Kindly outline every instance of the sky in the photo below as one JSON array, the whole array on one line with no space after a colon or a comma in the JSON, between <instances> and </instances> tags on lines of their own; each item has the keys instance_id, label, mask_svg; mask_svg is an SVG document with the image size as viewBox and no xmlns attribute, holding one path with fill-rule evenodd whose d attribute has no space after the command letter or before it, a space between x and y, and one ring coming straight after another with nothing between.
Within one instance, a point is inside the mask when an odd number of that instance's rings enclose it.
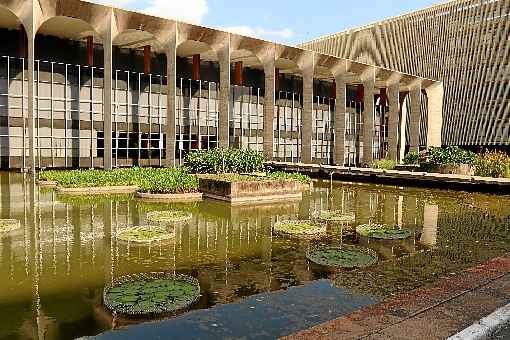
<instances>
[{"instance_id":1,"label":"sky","mask_svg":"<svg viewBox=\"0 0 510 340\"><path fill-rule=\"evenodd\" d=\"M326 35L367 24L414 10L424 8L446 0L311 0L165 0L88 0L90 1L143 12L158 16L171 18L268 40L293 45Z\"/></svg>"}]
</instances>

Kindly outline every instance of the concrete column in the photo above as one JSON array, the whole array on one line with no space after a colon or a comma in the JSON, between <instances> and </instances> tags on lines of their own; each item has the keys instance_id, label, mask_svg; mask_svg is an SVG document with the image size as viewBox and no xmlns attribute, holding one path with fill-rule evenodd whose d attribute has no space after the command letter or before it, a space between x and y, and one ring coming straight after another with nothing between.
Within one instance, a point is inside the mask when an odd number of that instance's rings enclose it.
<instances>
[{"instance_id":1,"label":"concrete column","mask_svg":"<svg viewBox=\"0 0 510 340\"><path fill-rule=\"evenodd\" d=\"M398 133L399 129L398 125L399 121L400 104L399 99L399 94L400 86L398 82L394 82L396 83L389 84L386 94L389 108L388 127L388 159L396 161L398 160Z\"/></svg>"},{"instance_id":2,"label":"concrete column","mask_svg":"<svg viewBox=\"0 0 510 340\"><path fill-rule=\"evenodd\" d=\"M336 95L335 115L334 119L335 129L334 152L333 157L334 164L342 167L345 163L345 119L347 110L346 105L347 98L346 91L346 83L344 75L340 74L335 77L336 87L335 95Z\"/></svg>"},{"instance_id":3,"label":"concrete column","mask_svg":"<svg viewBox=\"0 0 510 340\"><path fill-rule=\"evenodd\" d=\"M112 53L113 49L112 45L113 41L113 20L112 22L113 13L111 12L108 18L108 26L103 38L104 64L103 105L104 125L104 151L103 166L105 170L111 170L113 165L112 162L112 137L113 133L112 118L113 94L112 85L113 68Z\"/></svg>"},{"instance_id":4,"label":"concrete column","mask_svg":"<svg viewBox=\"0 0 510 340\"><path fill-rule=\"evenodd\" d=\"M364 76L363 83L364 90L363 97L364 104L363 121L363 163L366 165L371 165L373 161L372 149L373 147L374 121L374 113L375 107L374 103L375 83L375 73L373 69L369 69Z\"/></svg>"},{"instance_id":5,"label":"concrete column","mask_svg":"<svg viewBox=\"0 0 510 340\"><path fill-rule=\"evenodd\" d=\"M263 120L263 152L266 159L271 160L273 159L274 133L273 125L275 108L275 98L276 76L274 52L272 58L268 58L264 65L265 79L265 93L264 97Z\"/></svg>"},{"instance_id":6,"label":"concrete column","mask_svg":"<svg viewBox=\"0 0 510 340\"><path fill-rule=\"evenodd\" d=\"M302 139L301 162L308 164L312 162L311 146L312 142L312 129L313 107L313 76L314 72L313 67L303 71L303 101L302 118L301 116L302 124L302 129L301 133Z\"/></svg>"},{"instance_id":7,"label":"concrete column","mask_svg":"<svg viewBox=\"0 0 510 340\"><path fill-rule=\"evenodd\" d=\"M35 110L35 40L35 34L33 29L27 29L27 60L28 92L28 117L29 151L28 163L26 165L30 167L30 172L35 176L37 164L36 159L37 159L36 152L37 154L36 145L36 128L35 119L36 115Z\"/></svg>"},{"instance_id":8,"label":"concrete column","mask_svg":"<svg viewBox=\"0 0 510 340\"><path fill-rule=\"evenodd\" d=\"M438 147L442 145L441 135L443 118L443 100L444 92L443 83L435 83L435 84L426 88L428 101L427 140L427 147L431 147L433 146Z\"/></svg>"},{"instance_id":9,"label":"concrete column","mask_svg":"<svg viewBox=\"0 0 510 340\"><path fill-rule=\"evenodd\" d=\"M176 144L176 85L177 69L176 65L177 51L177 30L175 29L170 35L167 47L166 46L167 69L167 105L166 128L166 167L174 167L176 164L175 154Z\"/></svg>"},{"instance_id":10,"label":"concrete column","mask_svg":"<svg viewBox=\"0 0 510 340\"><path fill-rule=\"evenodd\" d=\"M421 91L422 87L420 81L419 83L414 84L410 90L411 107L410 108L410 130L409 128L410 136L410 151L419 151L419 147L420 145L419 141L420 131L420 119L421 97Z\"/></svg>"},{"instance_id":11,"label":"concrete column","mask_svg":"<svg viewBox=\"0 0 510 340\"><path fill-rule=\"evenodd\" d=\"M406 98L408 94L408 92L403 92L399 94L399 101L401 109L401 121L400 126L399 143L399 152L398 159L401 160L404 158L406 149L406 133L407 119L409 107L405 104L406 102Z\"/></svg>"},{"instance_id":12,"label":"concrete column","mask_svg":"<svg viewBox=\"0 0 510 340\"><path fill-rule=\"evenodd\" d=\"M218 143L219 147L228 148L229 146L229 123L230 79L230 34L227 34L225 43L217 50L220 72L220 83L219 104Z\"/></svg>"}]
</instances>

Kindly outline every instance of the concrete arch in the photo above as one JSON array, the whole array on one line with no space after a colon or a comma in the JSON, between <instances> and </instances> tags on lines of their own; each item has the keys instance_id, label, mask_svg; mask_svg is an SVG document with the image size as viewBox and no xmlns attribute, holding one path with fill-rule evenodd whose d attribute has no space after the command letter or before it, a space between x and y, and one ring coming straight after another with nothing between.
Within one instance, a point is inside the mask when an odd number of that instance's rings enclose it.
<instances>
[{"instance_id":1,"label":"concrete arch","mask_svg":"<svg viewBox=\"0 0 510 340\"><path fill-rule=\"evenodd\" d=\"M31 1L25 1L21 2L14 0L0 0L0 9L2 9L9 13L8 16L13 19L15 18L24 27L27 32L30 32L31 25L32 19L32 5Z\"/></svg>"}]
</instances>

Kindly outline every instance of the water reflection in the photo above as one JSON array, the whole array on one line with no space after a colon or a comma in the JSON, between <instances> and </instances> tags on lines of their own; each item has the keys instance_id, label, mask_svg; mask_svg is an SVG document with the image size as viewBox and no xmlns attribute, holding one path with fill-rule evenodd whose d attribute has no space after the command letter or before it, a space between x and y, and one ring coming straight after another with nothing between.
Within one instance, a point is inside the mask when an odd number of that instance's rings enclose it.
<instances>
[{"instance_id":1,"label":"water reflection","mask_svg":"<svg viewBox=\"0 0 510 340\"><path fill-rule=\"evenodd\" d=\"M273 291L325 277L335 279L343 287L377 295L414 287L403 283L415 268L435 268L415 274L424 281L434 278L438 262L448 260L442 268L455 270L505 252L508 246L510 215L508 198L419 189L408 189L384 186L332 183L317 183L301 202L235 207L213 201L188 204L146 204L127 196L96 198L64 198L49 190L38 189L33 182L19 174L3 173L0 177L0 213L2 218L15 218L21 221L22 229L0 238L0 316L2 323L0 338L63 339L95 334L115 326L115 320L101 306L102 286L115 278L126 274L153 271L171 271L195 276L200 280L203 296L194 308L206 308L219 304L234 302L257 293ZM328 209L340 210L355 217L355 223L349 226L330 226L328 239L320 242L361 244L377 251L382 262L376 268L347 272L330 271L310 265L304 256L310 241L299 241L273 236L271 226L280 219L296 218L307 219L316 211ZM136 246L117 240L116 232L123 227L146 224L146 212L173 208L188 209L194 214L192 220L176 226L176 237L172 243L155 243L150 246ZM351 231L353 226L370 222L395 225L416 230L416 238L395 242L359 238Z\"/></svg>"}]
</instances>

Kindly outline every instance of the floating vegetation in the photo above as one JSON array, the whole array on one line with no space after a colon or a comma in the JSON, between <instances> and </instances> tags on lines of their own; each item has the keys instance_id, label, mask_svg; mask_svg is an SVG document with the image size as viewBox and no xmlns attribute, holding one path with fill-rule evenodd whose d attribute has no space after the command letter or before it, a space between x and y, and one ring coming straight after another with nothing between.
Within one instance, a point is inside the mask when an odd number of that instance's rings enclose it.
<instances>
[{"instance_id":1,"label":"floating vegetation","mask_svg":"<svg viewBox=\"0 0 510 340\"><path fill-rule=\"evenodd\" d=\"M326 231L326 226L319 224L314 223L308 220L286 220L278 222L274 225L274 232L294 236L315 236L324 234Z\"/></svg>"},{"instance_id":2,"label":"floating vegetation","mask_svg":"<svg viewBox=\"0 0 510 340\"><path fill-rule=\"evenodd\" d=\"M0 219L0 233L7 233L15 230L20 228L21 226L20 221L15 219Z\"/></svg>"},{"instance_id":3,"label":"floating vegetation","mask_svg":"<svg viewBox=\"0 0 510 340\"><path fill-rule=\"evenodd\" d=\"M200 295L200 286L198 280L192 277L184 275L174 275L170 273L141 273L122 277L118 279L110 286L105 287L103 293L103 301L106 307L111 311L126 315L146 315L168 313L178 311L187 308L197 301Z\"/></svg>"},{"instance_id":4,"label":"floating vegetation","mask_svg":"<svg viewBox=\"0 0 510 340\"><path fill-rule=\"evenodd\" d=\"M191 219L192 217L191 212L182 210L169 210L167 211L154 211L147 213L147 221L154 223L168 223L183 222Z\"/></svg>"},{"instance_id":5,"label":"floating vegetation","mask_svg":"<svg viewBox=\"0 0 510 340\"><path fill-rule=\"evenodd\" d=\"M117 237L121 240L130 242L143 243L148 243L157 241L161 241L171 239L174 237L174 233L169 231L164 228L156 226L140 226L134 227L126 228L118 232Z\"/></svg>"},{"instance_id":6,"label":"floating vegetation","mask_svg":"<svg viewBox=\"0 0 510 340\"><path fill-rule=\"evenodd\" d=\"M346 268L361 268L374 265L378 260L377 254L371 249L348 245L336 246L318 246L307 251L306 256L309 260L317 264L328 266Z\"/></svg>"},{"instance_id":7,"label":"floating vegetation","mask_svg":"<svg viewBox=\"0 0 510 340\"><path fill-rule=\"evenodd\" d=\"M330 210L326 211L322 211L314 213L314 218L321 221L335 222L342 223L351 223L355 221L355 217L354 214L346 214L338 210Z\"/></svg>"},{"instance_id":8,"label":"floating vegetation","mask_svg":"<svg viewBox=\"0 0 510 340\"><path fill-rule=\"evenodd\" d=\"M388 226L384 224L363 224L356 227L356 232L362 236L379 239L390 240L396 240L405 239L413 235L413 231L406 229L401 229Z\"/></svg>"}]
</instances>

